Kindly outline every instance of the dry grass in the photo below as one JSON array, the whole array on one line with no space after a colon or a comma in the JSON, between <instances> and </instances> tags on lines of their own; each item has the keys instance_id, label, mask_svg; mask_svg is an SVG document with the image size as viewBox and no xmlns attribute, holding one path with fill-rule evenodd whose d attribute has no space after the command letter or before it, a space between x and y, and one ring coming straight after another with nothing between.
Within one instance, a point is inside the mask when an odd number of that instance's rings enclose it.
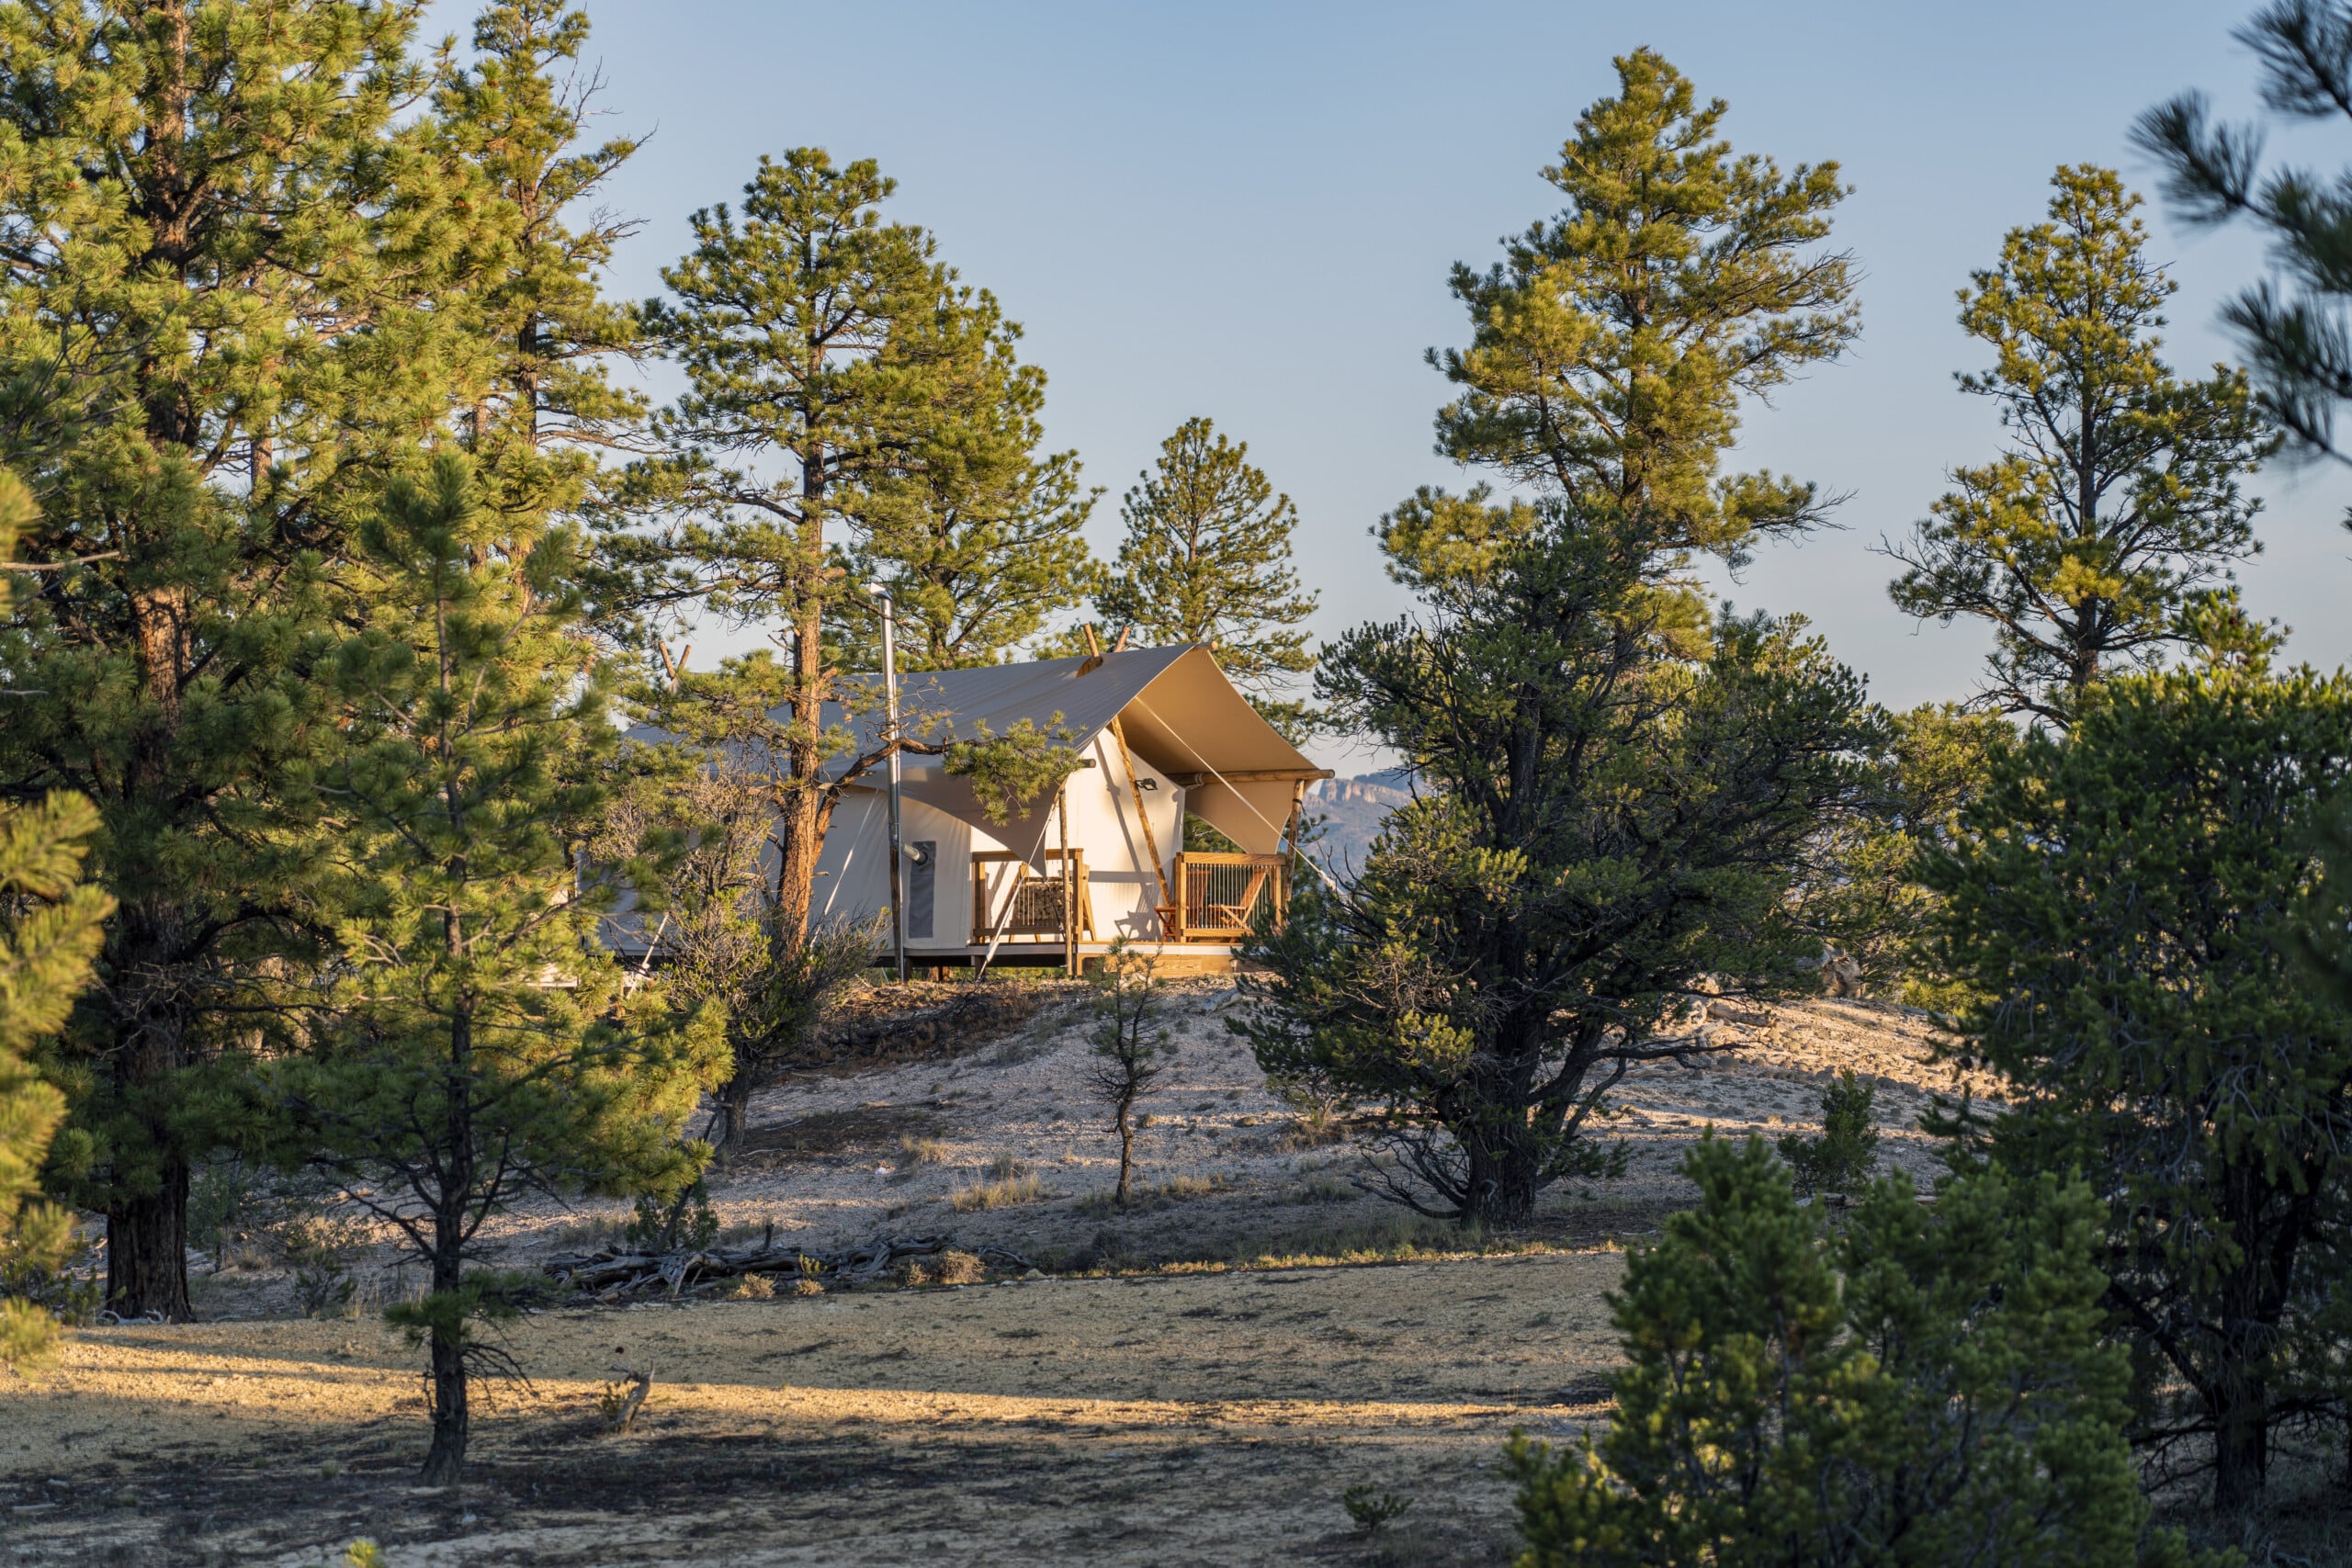
<instances>
[{"instance_id":1,"label":"dry grass","mask_svg":"<svg viewBox=\"0 0 2352 1568\"><path fill-rule=\"evenodd\" d=\"M945 1162L949 1155L948 1147L942 1140L932 1137L903 1136L899 1140L898 1150L899 1170L909 1172L926 1165L935 1166Z\"/></svg>"},{"instance_id":2,"label":"dry grass","mask_svg":"<svg viewBox=\"0 0 2352 1568\"><path fill-rule=\"evenodd\" d=\"M988 1271L978 1258L969 1252L950 1248L933 1258L914 1258L902 1260L893 1272L898 1282L906 1287L975 1285L985 1282Z\"/></svg>"},{"instance_id":3,"label":"dry grass","mask_svg":"<svg viewBox=\"0 0 2352 1568\"><path fill-rule=\"evenodd\" d=\"M729 1175L801 1162L895 1148L902 1140L927 1135L937 1124L937 1112L924 1106L865 1103L806 1115L777 1125L752 1127L741 1145L729 1153Z\"/></svg>"},{"instance_id":4,"label":"dry grass","mask_svg":"<svg viewBox=\"0 0 2352 1568\"><path fill-rule=\"evenodd\" d=\"M1041 1180L1026 1164L1007 1154L999 1154L985 1168L981 1180L953 1191L948 1201L956 1213L972 1213L1018 1206L1041 1201L1046 1195Z\"/></svg>"},{"instance_id":5,"label":"dry grass","mask_svg":"<svg viewBox=\"0 0 2352 1568\"><path fill-rule=\"evenodd\" d=\"M1220 1172L1206 1176L1181 1175L1155 1184L1137 1184L1131 1191L1129 1202L1123 1208L1117 1203L1114 1190L1091 1192L1078 1200L1078 1212L1092 1218L1107 1218L1114 1215L1148 1213L1184 1201L1233 1191L1235 1183Z\"/></svg>"},{"instance_id":6,"label":"dry grass","mask_svg":"<svg viewBox=\"0 0 2352 1568\"><path fill-rule=\"evenodd\" d=\"M1287 1196L1290 1202L1306 1204L1329 1203L1351 1201L1362 1195L1360 1190L1351 1182L1327 1174L1316 1174L1294 1188Z\"/></svg>"}]
</instances>

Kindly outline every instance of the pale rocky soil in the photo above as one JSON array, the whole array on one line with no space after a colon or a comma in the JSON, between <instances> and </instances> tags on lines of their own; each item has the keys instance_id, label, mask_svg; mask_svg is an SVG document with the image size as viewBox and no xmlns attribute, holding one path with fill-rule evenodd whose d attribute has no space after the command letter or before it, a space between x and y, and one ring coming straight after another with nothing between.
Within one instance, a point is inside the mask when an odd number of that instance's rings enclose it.
<instances>
[{"instance_id":1,"label":"pale rocky soil","mask_svg":"<svg viewBox=\"0 0 2352 1568\"><path fill-rule=\"evenodd\" d=\"M1600 1412L1615 1349L1601 1293L1620 1277L1623 1239L1650 1235L1688 1192L1671 1167L1703 1126L1771 1135L1813 1123L1827 1076L1848 1066L1876 1081L1887 1162L1931 1176L1931 1149L1911 1125L1934 1092L1956 1089L1919 1017L1882 1004L1821 1001L1788 1007L1702 1071L1658 1066L1627 1081L1617 1129L1634 1150L1626 1179L1550 1194L1535 1225L1476 1256L1346 1185L1357 1158L1344 1145L1308 1146L1222 1021L1230 989L1197 981L1175 987L1170 1024L1182 1045L1138 1147L1143 1182L1181 1188L1120 1217L1102 1207L1116 1152L1082 1092L1084 1014L1054 998L1018 1034L957 1055L805 1082L757 1107L753 1152L713 1186L714 1205L730 1228L803 1235L813 1249L885 1233L1008 1246L1080 1277L949 1289L551 1311L522 1320L504 1337L533 1380L477 1419L474 1477L447 1495L407 1485L424 1439L416 1357L371 1316L318 1323L285 1315L288 1287L271 1270L234 1269L202 1280L199 1325L85 1330L53 1372L0 1390L0 1563L313 1563L359 1534L383 1541L394 1564L1047 1562L1197 1564L1507 1562L1509 1500L1493 1461L1511 1427L1566 1434ZM521 1213L499 1237L511 1265L613 1233L620 1208ZM653 1365L658 1383L637 1434L602 1436L594 1396L620 1361ZM1367 1481L1417 1498L1404 1527L1372 1543L1349 1529L1338 1495ZM957 1212L952 1199L1001 1156L1039 1177L1041 1198L989 1212ZM1403 1251L1414 1260L1337 1266L1329 1259ZM932 1141L911 1167L899 1140Z\"/></svg>"}]
</instances>

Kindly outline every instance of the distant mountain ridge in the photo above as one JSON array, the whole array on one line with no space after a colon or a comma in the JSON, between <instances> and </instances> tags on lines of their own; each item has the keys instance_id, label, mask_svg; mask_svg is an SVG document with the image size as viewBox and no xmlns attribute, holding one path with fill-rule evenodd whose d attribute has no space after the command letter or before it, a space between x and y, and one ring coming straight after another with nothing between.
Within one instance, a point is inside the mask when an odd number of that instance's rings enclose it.
<instances>
[{"instance_id":1,"label":"distant mountain ridge","mask_svg":"<svg viewBox=\"0 0 2352 1568\"><path fill-rule=\"evenodd\" d=\"M1306 817L1323 818L1319 836L1307 845L1308 852L1342 877L1363 867L1373 842L1389 813L1412 799L1409 770L1395 769L1349 778L1319 781L1310 785L1304 799Z\"/></svg>"}]
</instances>

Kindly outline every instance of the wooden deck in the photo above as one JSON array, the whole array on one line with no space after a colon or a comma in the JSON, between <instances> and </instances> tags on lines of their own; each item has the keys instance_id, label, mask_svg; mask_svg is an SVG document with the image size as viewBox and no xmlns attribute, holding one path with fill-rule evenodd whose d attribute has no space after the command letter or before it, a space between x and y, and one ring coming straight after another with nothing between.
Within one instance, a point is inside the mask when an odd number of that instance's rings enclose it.
<instances>
[{"instance_id":1,"label":"wooden deck","mask_svg":"<svg viewBox=\"0 0 2352 1568\"><path fill-rule=\"evenodd\" d=\"M973 910L970 930L981 949L993 938L1000 947L1046 942L1086 948L1099 942L1083 851L1071 851L1068 868L1058 865L1059 854L1048 857L1049 871L1042 873L1011 852L984 852L972 854ZM1245 939L1261 919L1279 925L1287 914L1289 856L1184 852L1175 858L1174 876L1166 885L1172 902L1155 907L1161 945L1233 945Z\"/></svg>"}]
</instances>

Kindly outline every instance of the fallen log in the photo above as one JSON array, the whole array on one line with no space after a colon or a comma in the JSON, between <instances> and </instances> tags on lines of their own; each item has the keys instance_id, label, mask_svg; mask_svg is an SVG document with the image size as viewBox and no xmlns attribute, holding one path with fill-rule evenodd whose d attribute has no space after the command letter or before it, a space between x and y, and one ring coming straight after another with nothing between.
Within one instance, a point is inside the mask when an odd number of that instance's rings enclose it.
<instances>
[{"instance_id":1,"label":"fallen log","mask_svg":"<svg viewBox=\"0 0 2352 1568\"><path fill-rule=\"evenodd\" d=\"M829 1287L878 1282L902 1259L933 1257L954 1247L953 1237L880 1238L830 1257L789 1245L763 1244L752 1247L659 1254L612 1249L591 1255L569 1255L547 1260L540 1269L557 1284L580 1292L612 1296L661 1289L671 1295L749 1273L778 1273L810 1279ZM982 1262L1004 1272L1022 1273L1036 1266L1029 1258L1005 1248L985 1246L970 1249Z\"/></svg>"}]
</instances>

